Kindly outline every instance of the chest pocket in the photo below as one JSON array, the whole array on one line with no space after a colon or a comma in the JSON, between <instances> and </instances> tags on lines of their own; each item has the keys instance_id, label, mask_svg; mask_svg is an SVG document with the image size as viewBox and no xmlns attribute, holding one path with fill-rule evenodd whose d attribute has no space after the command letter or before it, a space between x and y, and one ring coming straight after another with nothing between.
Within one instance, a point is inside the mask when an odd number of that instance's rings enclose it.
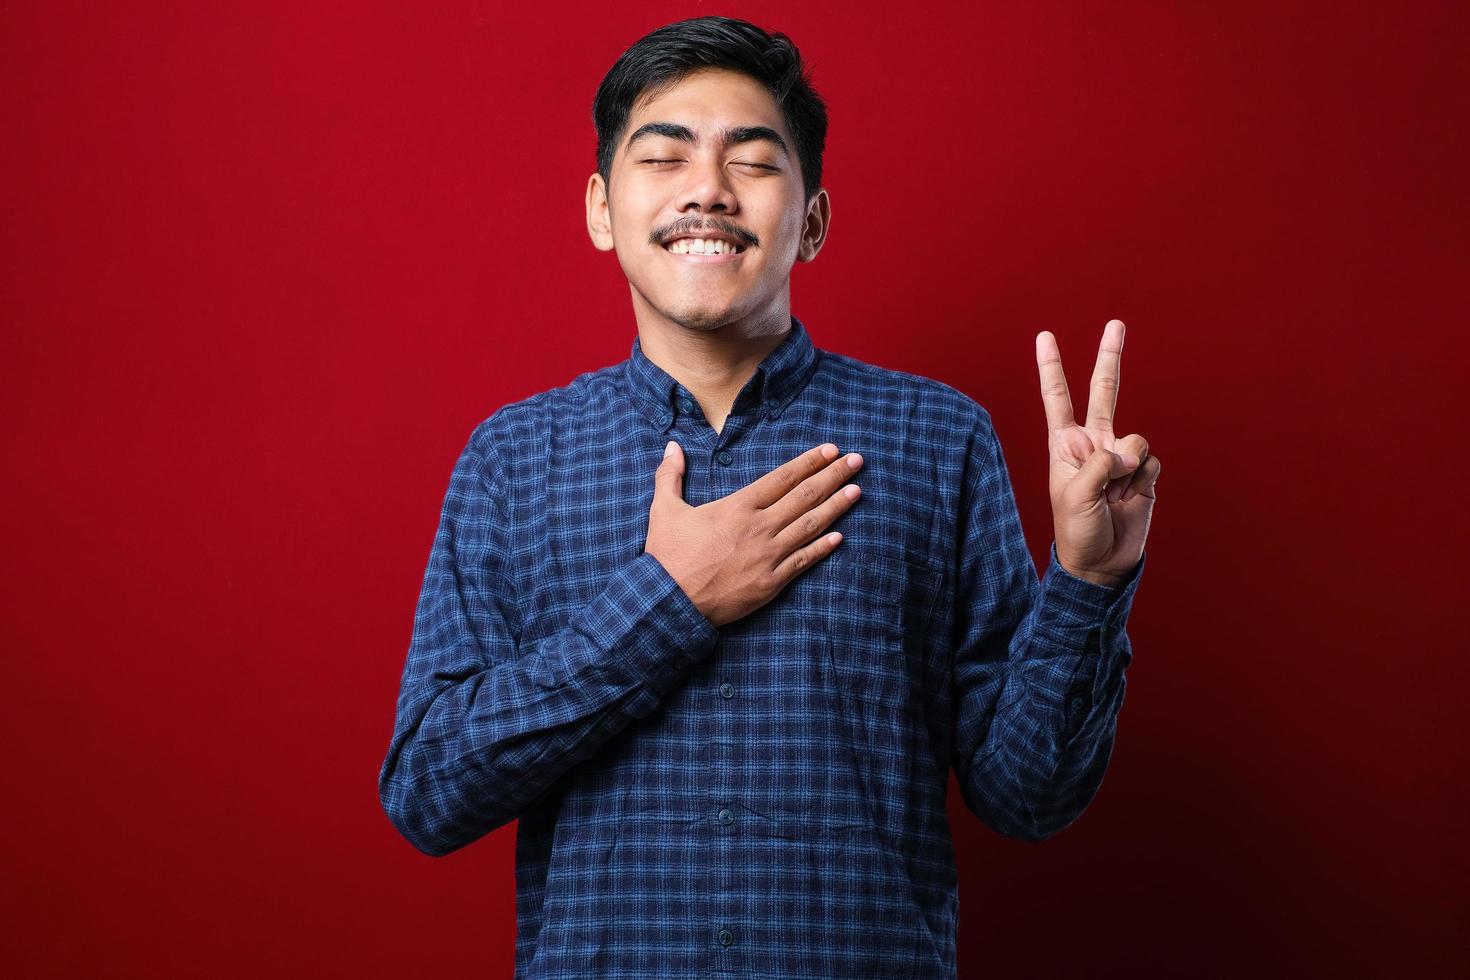
<instances>
[{"instance_id":1,"label":"chest pocket","mask_svg":"<svg viewBox=\"0 0 1470 980\"><path fill-rule=\"evenodd\" d=\"M898 551L885 548L854 548L834 585L829 606L829 647L834 674L843 697L898 708L918 704L923 695L923 686L936 645L931 634L933 617L944 579L938 568Z\"/></svg>"}]
</instances>

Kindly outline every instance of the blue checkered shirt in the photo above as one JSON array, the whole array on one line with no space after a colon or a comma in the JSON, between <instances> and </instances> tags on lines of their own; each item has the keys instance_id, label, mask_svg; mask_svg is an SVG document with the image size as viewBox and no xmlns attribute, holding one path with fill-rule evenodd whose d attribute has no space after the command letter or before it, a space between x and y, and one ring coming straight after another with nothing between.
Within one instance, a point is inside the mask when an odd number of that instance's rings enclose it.
<instances>
[{"instance_id":1,"label":"blue checkered shirt","mask_svg":"<svg viewBox=\"0 0 1470 980\"><path fill-rule=\"evenodd\" d=\"M395 828L426 855L445 855L516 819L517 977L951 977L956 973L957 876L945 799L952 766L970 811L997 833L1035 842L1072 823L1095 796L1111 755L1131 652L1124 626L1145 560L1115 589L1072 577L1052 558L1040 580L1023 535L1006 466L988 411L953 386L816 348L795 317L790 331L742 388L718 434L687 389L647 357L636 339L629 359L500 409L475 429L453 471L419 599L390 744L379 776L380 801ZM695 506L727 495L824 441L863 455L862 498L832 524L844 541L759 610L716 629L656 559L643 551L656 469L671 437L686 453L685 500Z\"/></svg>"}]
</instances>

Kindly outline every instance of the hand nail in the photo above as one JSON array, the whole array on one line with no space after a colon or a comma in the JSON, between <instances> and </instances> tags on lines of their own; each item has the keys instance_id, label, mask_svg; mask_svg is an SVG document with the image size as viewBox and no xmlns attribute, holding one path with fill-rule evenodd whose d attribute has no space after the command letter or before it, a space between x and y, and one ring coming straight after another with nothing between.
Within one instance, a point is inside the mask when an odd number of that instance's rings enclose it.
<instances>
[{"instance_id":1,"label":"hand nail","mask_svg":"<svg viewBox=\"0 0 1470 980\"><path fill-rule=\"evenodd\" d=\"M1130 469L1135 468L1139 465L1139 459L1138 455L1131 453L1125 453L1123 456L1123 461L1126 467Z\"/></svg>"},{"instance_id":2,"label":"hand nail","mask_svg":"<svg viewBox=\"0 0 1470 980\"><path fill-rule=\"evenodd\" d=\"M676 444L675 440L670 440L666 445L664 453L664 458L668 458L673 454Z\"/></svg>"}]
</instances>

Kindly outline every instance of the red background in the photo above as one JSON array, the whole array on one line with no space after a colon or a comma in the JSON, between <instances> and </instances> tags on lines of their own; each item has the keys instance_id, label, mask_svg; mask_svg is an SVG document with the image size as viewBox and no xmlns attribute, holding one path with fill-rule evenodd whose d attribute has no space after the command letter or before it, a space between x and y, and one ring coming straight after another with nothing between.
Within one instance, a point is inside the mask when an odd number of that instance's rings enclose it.
<instances>
[{"instance_id":1,"label":"red background","mask_svg":"<svg viewBox=\"0 0 1470 980\"><path fill-rule=\"evenodd\" d=\"M826 166L835 224L820 261L794 270L793 306L819 346L950 382L988 406L1000 428L1034 554L1044 559L1051 534L1034 334L1057 333L1079 407L1105 320L1128 322L1119 432L1141 431L1164 462L1146 575L1130 622L1136 655L1111 773L1085 817L1041 847L993 836L952 798L962 875L961 975L1441 975L1467 969L1467 854L1464 839L1466 468L1459 414L1467 349L1466 6L1440 2L1346 14L1340 4L921 4L907 17L879 4L476 4L6 4L0 14L4 410L12 469L5 503L4 958L11 976L509 976L513 952L512 828L440 861L424 858L393 832L375 797L416 596L452 463L473 426L499 406L626 357L635 333L625 279L586 238L582 195L595 158L589 107L597 81L625 46L659 23L708 12L743 16L795 38L833 112Z\"/></svg>"}]
</instances>

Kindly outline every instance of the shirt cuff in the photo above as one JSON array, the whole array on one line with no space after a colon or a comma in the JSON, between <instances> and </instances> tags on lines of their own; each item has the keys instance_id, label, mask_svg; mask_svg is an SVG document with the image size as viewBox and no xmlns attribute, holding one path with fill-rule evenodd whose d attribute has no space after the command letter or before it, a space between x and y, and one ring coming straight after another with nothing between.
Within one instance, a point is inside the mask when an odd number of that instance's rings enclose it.
<instances>
[{"instance_id":1,"label":"shirt cuff","mask_svg":"<svg viewBox=\"0 0 1470 980\"><path fill-rule=\"evenodd\" d=\"M621 569L585 610L579 626L602 647L620 651L617 660L633 673L653 679L681 673L692 663L712 653L720 632L700 611L654 555L643 552Z\"/></svg>"},{"instance_id":2,"label":"shirt cuff","mask_svg":"<svg viewBox=\"0 0 1470 980\"><path fill-rule=\"evenodd\" d=\"M1127 578L1117 586L1107 586L1085 580L1066 571L1058 561L1055 539L1050 546L1050 560L1042 581L1038 600L1042 613L1037 626L1054 635L1085 638L1086 634L1101 627L1108 627L1110 631L1123 625L1139 585L1147 556L1146 548Z\"/></svg>"}]
</instances>

